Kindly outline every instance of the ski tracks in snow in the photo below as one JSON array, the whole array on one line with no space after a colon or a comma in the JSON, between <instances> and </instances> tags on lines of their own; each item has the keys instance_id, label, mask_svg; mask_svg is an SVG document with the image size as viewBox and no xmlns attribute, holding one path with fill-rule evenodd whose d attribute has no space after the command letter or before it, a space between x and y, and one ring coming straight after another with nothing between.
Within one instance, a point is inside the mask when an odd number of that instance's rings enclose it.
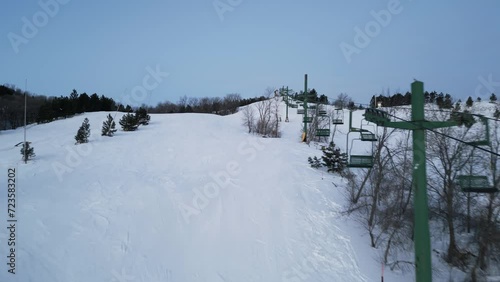
<instances>
[{"instance_id":1,"label":"ski tracks in snow","mask_svg":"<svg viewBox=\"0 0 500 282\"><path fill-rule=\"evenodd\" d=\"M300 232L300 239L295 240L293 247L289 249L289 253L300 252L295 261L284 273L283 281L368 281L359 268L355 252L347 235L339 228L341 221L338 211L341 207L334 203L336 196L331 183L335 177L330 174L325 174L318 170L312 170L307 164L307 154L304 154L304 148L292 151L296 156L304 160L302 163L298 161L292 163L295 172L292 176L295 190L293 195L289 195L295 204L302 203L300 207L295 206L297 228Z\"/></svg>"}]
</instances>

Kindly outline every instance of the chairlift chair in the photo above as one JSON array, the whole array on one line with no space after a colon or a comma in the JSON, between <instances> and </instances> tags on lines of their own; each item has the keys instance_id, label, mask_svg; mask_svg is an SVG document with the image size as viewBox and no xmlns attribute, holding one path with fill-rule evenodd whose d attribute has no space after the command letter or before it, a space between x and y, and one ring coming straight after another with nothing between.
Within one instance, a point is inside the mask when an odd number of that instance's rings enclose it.
<instances>
[{"instance_id":1,"label":"chairlift chair","mask_svg":"<svg viewBox=\"0 0 500 282\"><path fill-rule=\"evenodd\" d=\"M327 112L324 106L320 104L317 108L317 112L319 116L326 116L327 114Z\"/></svg>"},{"instance_id":2,"label":"chairlift chair","mask_svg":"<svg viewBox=\"0 0 500 282\"><path fill-rule=\"evenodd\" d=\"M459 184L463 192L482 193L494 193L499 191L497 187L490 185L487 175L477 175L473 172L474 164L471 162L469 174L459 175L457 178ZM491 144L489 136L489 126L486 120L485 124L486 126L486 135L484 139L471 142L467 143L476 146L489 146L491 152ZM474 158L474 150L473 148L471 160L475 159Z\"/></svg>"},{"instance_id":3,"label":"chairlift chair","mask_svg":"<svg viewBox=\"0 0 500 282\"><path fill-rule=\"evenodd\" d=\"M356 168L372 168L373 166L374 161L373 152L373 145L372 148L372 152L369 156L368 154L364 155L355 155L351 154L352 148L355 140L358 140L363 141L360 139L353 139L352 142L350 151L349 149L349 134L352 132L348 132L347 136L346 145L347 146L346 151L349 155L349 161L347 165L347 167Z\"/></svg>"},{"instance_id":4,"label":"chairlift chair","mask_svg":"<svg viewBox=\"0 0 500 282\"><path fill-rule=\"evenodd\" d=\"M316 129L316 136L319 137L329 137L331 132L331 127L330 123L329 118L328 116L320 116L318 119L318 123ZM328 125L328 128L320 128L321 125L325 125L326 124ZM323 121L321 123L320 125L320 121ZM326 119L326 123L324 121Z\"/></svg>"},{"instance_id":5,"label":"chairlift chair","mask_svg":"<svg viewBox=\"0 0 500 282\"><path fill-rule=\"evenodd\" d=\"M362 141L373 142L378 140L374 133L373 133L369 131L361 131L360 134L360 138Z\"/></svg>"},{"instance_id":6,"label":"chairlift chair","mask_svg":"<svg viewBox=\"0 0 500 282\"><path fill-rule=\"evenodd\" d=\"M350 155L349 162L347 165L348 167L357 168L372 168L373 166L373 156L371 155Z\"/></svg>"},{"instance_id":7,"label":"chairlift chair","mask_svg":"<svg viewBox=\"0 0 500 282\"><path fill-rule=\"evenodd\" d=\"M339 125L345 124L344 123L343 119L344 115L343 109L339 108L337 109L335 109L335 115L333 119L332 120L332 124Z\"/></svg>"},{"instance_id":8,"label":"chairlift chair","mask_svg":"<svg viewBox=\"0 0 500 282\"><path fill-rule=\"evenodd\" d=\"M460 175L456 178L458 179L458 183L462 189L463 192L482 193L494 193L499 191L498 188L494 187L489 184L488 176L476 175Z\"/></svg>"},{"instance_id":9,"label":"chairlift chair","mask_svg":"<svg viewBox=\"0 0 500 282\"><path fill-rule=\"evenodd\" d=\"M380 126L385 126L383 125L389 122L390 122L389 116L387 112L377 109L371 108L369 108L365 110L365 112L364 116L367 121L372 122Z\"/></svg>"},{"instance_id":10,"label":"chairlift chair","mask_svg":"<svg viewBox=\"0 0 500 282\"><path fill-rule=\"evenodd\" d=\"M366 129L366 125L367 126L371 126L367 124L364 125L365 127L364 129L363 127L363 121L361 121L360 136L360 138L362 141L373 142L378 140L377 136L372 132ZM375 126L373 126L374 132L375 130Z\"/></svg>"},{"instance_id":11,"label":"chairlift chair","mask_svg":"<svg viewBox=\"0 0 500 282\"><path fill-rule=\"evenodd\" d=\"M330 135L330 129L316 129L316 136L321 137L329 137Z\"/></svg>"}]
</instances>

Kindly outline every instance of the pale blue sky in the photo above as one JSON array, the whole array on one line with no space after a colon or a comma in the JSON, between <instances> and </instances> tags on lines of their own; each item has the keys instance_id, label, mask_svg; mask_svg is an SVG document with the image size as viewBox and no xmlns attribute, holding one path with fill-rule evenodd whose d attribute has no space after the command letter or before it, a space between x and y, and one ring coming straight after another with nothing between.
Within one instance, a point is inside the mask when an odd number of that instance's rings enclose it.
<instances>
[{"instance_id":1,"label":"pale blue sky","mask_svg":"<svg viewBox=\"0 0 500 282\"><path fill-rule=\"evenodd\" d=\"M69 94L74 87L79 92L104 94L117 100L136 86L140 85L147 74L146 67L157 68L170 74L152 92L152 97L142 102L153 104L166 100L176 102L180 96L222 96L228 93L239 93L245 97L261 96L267 87L289 86L297 91L303 89L303 75L309 73L309 85L331 98L343 91L359 102L367 103L372 95L384 89L407 91L414 77L425 82L425 89L446 92L460 98L474 95L482 77L487 80L490 75L494 83L488 87L479 88L482 98L489 96L487 88L500 92L500 1L436 1L400 0L397 14L392 14L390 22L379 30L366 46L347 60L340 47L342 42L355 46L355 26L362 30L374 20L371 11L387 10L389 4L397 0L358 1L240 0L218 0L227 5L235 4L220 17L215 8L213 0L187 0L115 1L44 0L40 1L4 1L0 14L2 21L0 28L0 84L9 83L24 88L24 79L28 78L28 90L35 93L58 96ZM39 26L38 31L13 47L12 34L23 37L23 17ZM44 11L40 3L58 3L57 12L47 16L48 22L44 25Z\"/></svg>"}]
</instances>

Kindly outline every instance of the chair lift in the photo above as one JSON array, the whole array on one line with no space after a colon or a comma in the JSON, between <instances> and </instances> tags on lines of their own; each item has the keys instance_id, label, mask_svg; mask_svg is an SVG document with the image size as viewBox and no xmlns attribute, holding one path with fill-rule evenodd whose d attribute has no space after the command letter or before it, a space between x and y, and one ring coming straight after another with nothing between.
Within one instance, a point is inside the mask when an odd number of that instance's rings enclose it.
<instances>
[{"instance_id":1,"label":"chair lift","mask_svg":"<svg viewBox=\"0 0 500 282\"><path fill-rule=\"evenodd\" d=\"M303 108L299 109L298 107L297 112L297 114L304 114L305 110Z\"/></svg>"},{"instance_id":2,"label":"chair lift","mask_svg":"<svg viewBox=\"0 0 500 282\"><path fill-rule=\"evenodd\" d=\"M333 119L332 120L332 124L338 125L342 125L344 122L343 117L344 119L344 112L342 108L338 108L336 109L335 110L335 115Z\"/></svg>"},{"instance_id":3,"label":"chair lift","mask_svg":"<svg viewBox=\"0 0 500 282\"><path fill-rule=\"evenodd\" d=\"M352 142L351 146L351 150L349 150L349 135L351 131L347 133L346 147L347 146L346 152L348 152L349 156L349 161L347 165L347 167L356 168L372 168L373 166L374 159L373 154L373 144L372 147L372 153L369 155L352 155L351 153L353 145L355 140L359 140L363 141L360 139L353 139Z\"/></svg>"},{"instance_id":4,"label":"chair lift","mask_svg":"<svg viewBox=\"0 0 500 282\"><path fill-rule=\"evenodd\" d=\"M361 131L360 134L361 137L360 140L365 141L372 142L377 141L377 138L374 133L371 132L367 130L368 131Z\"/></svg>"},{"instance_id":5,"label":"chair lift","mask_svg":"<svg viewBox=\"0 0 500 282\"><path fill-rule=\"evenodd\" d=\"M303 122L306 123L312 123L313 119L313 117L309 116L307 117L303 117Z\"/></svg>"},{"instance_id":6,"label":"chair lift","mask_svg":"<svg viewBox=\"0 0 500 282\"><path fill-rule=\"evenodd\" d=\"M328 116L321 116L321 119L318 119L318 123L316 129L316 136L319 137L328 137L330 136L331 128L330 121ZM326 119L327 120L328 128L320 128L320 126L319 121L321 120L322 121ZM324 123L325 122L321 123L324 124Z\"/></svg>"},{"instance_id":7,"label":"chair lift","mask_svg":"<svg viewBox=\"0 0 500 282\"><path fill-rule=\"evenodd\" d=\"M483 175L474 175L460 175L457 177L458 183L462 189L463 192L482 193L495 193L499 191L498 188L491 186L489 183L488 177Z\"/></svg>"},{"instance_id":8,"label":"chair lift","mask_svg":"<svg viewBox=\"0 0 500 282\"><path fill-rule=\"evenodd\" d=\"M363 128L363 121L361 121L360 135L360 139L363 141L373 142L378 140L375 134L368 130L367 131L366 126L372 126L368 124L364 124L365 128ZM374 132L376 128L374 125L373 126Z\"/></svg>"},{"instance_id":9,"label":"chair lift","mask_svg":"<svg viewBox=\"0 0 500 282\"><path fill-rule=\"evenodd\" d=\"M374 123L379 126L384 126L385 124L390 122L390 119L388 113L384 111L372 108L367 108L364 115L366 120L370 122Z\"/></svg>"},{"instance_id":10,"label":"chair lift","mask_svg":"<svg viewBox=\"0 0 500 282\"><path fill-rule=\"evenodd\" d=\"M482 193L495 193L500 190L496 187L490 185L487 175L477 175L473 173L473 164L470 165L470 174L461 175L457 176L458 183L462 189L463 192ZM482 140L472 142L468 142L468 144L476 146L489 146L491 152L491 143L489 137L489 127L488 120L484 116L480 116L481 119L486 129L485 128L486 135L484 139ZM472 154L472 161L474 158L474 148Z\"/></svg>"},{"instance_id":11,"label":"chair lift","mask_svg":"<svg viewBox=\"0 0 500 282\"><path fill-rule=\"evenodd\" d=\"M320 105L318 108L318 115L321 116L326 116L327 114L326 108L323 107L323 105Z\"/></svg>"}]
</instances>

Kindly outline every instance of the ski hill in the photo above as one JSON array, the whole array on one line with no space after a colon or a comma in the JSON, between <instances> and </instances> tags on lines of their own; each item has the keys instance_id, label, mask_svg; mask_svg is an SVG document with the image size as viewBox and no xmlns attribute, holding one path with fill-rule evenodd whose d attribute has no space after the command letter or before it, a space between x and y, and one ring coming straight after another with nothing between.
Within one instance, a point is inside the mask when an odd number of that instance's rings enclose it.
<instances>
[{"instance_id":1,"label":"ski hill","mask_svg":"<svg viewBox=\"0 0 500 282\"><path fill-rule=\"evenodd\" d=\"M289 123L280 122L282 137L274 139L246 133L241 112L225 117L203 114L152 114L150 124L134 132L118 131L113 138L100 136L101 126L108 112L90 113L45 124L28 126L28 139L35 149L36 158L27 164L21 162L20 147L13 147L23 140L23 129L0 132L1 200L1 211L7 210L5 175L9 166L17 169L17 200L16 275L7 272L8 230L0 227L0 248L2 255L0 281L49 281L54 282L83 281L193 281L226 282L249 281L381 281L381 265L378 251L371 248L364 230L353 220L342 214L344 180L338 176L311 168L307 161L308 156L321 156L320 145L313 142L309 145L300 142L302 118L295 109L289 108ZM88 144L75 145L74 135L85 117L90 120L92 134ZM344 124L339 126L334 141L344 150L348 127L346 110ZM413 281L413 273L394 273L385 270L384 281ZM353 125L359 125L364 111L355 111ZM369 152L368 144L354 149ZM110 113L118 121L124 113ZM285 104L281 103L281 115L284 122ZM5 227L7 214L2 211Z\"/></svg>"}]
</instances>

